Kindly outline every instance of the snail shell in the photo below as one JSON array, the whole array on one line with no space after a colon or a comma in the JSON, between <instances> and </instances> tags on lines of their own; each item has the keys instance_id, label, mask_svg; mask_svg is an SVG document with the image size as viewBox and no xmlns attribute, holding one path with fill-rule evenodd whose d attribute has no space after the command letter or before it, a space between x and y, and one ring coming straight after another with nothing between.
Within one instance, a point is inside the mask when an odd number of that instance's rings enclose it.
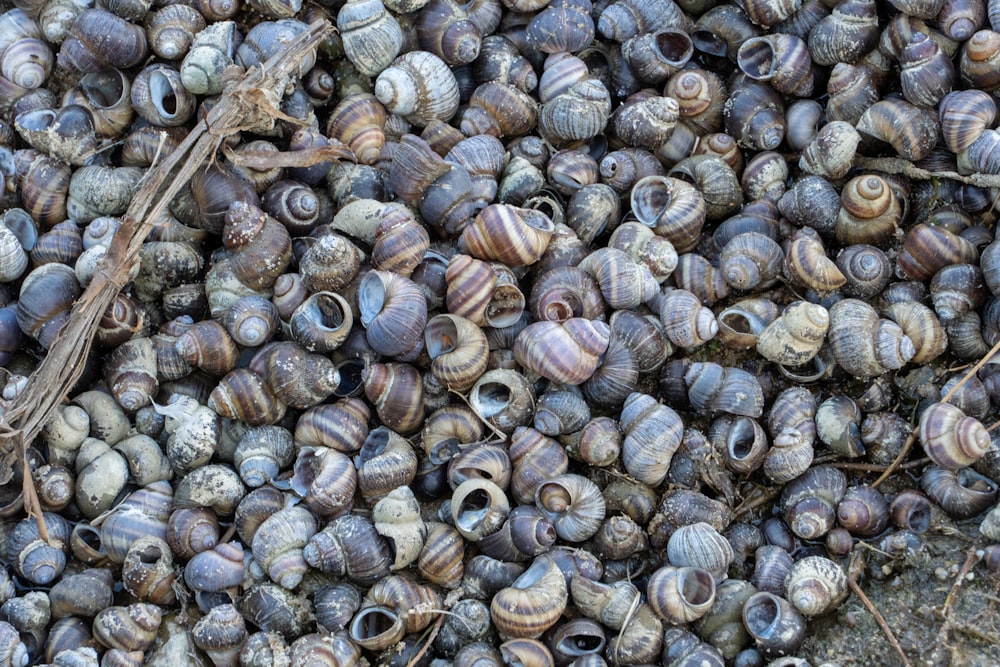
<instances>
[{"instance_id":1,"label":"snail shell","mask_svg":"<svg viewBox=\"0 0 1000 667\"><path fill-rule=\"evenodd\" d=\"M969 518L982 512L996 501L998 489L993 481L969 468L964 468L954 471L936 466L928 466L921 478L921 487L928 497L936 503L952 518Z\"/></svg>"},{"instance_id":2,"label":"snail shell","mask_svg":"<svg viewBox=\"0 0 1000 667\"><path fill-rule=\"evenodd\" d=\"M210 395L207 405L221 416L242 421L252 426L258 426L275 423L283 416L287 407L272 391L262 376L248 369L235 369L224 376Z\"/></svg>"},{"instance_id":3,"label":"snail shell","mask_svg":"<svg viewBox=\"0 0 1000 667\"><path fill-rule=\"evenodd\" d=\"M508 587L498 591L491 601L490 610L492 621L502 636L510 638L537 638L556 622L564 610L568 597L566 581L553 558L543 555L536 558L532 565Z\"/></svg>"},{"instance_id":4,"label":"snail shell","mask_svg":"<svg viewBox=\"0 0 1000 667\"><path fill-rule=\"evenodd\" d=\"M713 338L718 332L718 324L711 310L703 306L697 296L687 290L676 289L665 292L660 300L659 311L664 330L664 335L670 342L679 347L690 348L700 346Z\"/></svg>"},{"instance_id":5,"label":"snail shell","mask_svg":"<svg viewBox=\"0 0 1000 667\"><path fill-rule=\"evenodd\" d=\"M673 0L618 0L601 11L597 27L601 34L605 37L621 43L636 35L651 32L671 27L687 28L690 24L690 20Z\"/></svg>"},{"instance_id":6,"label":"snail shell","mask_svg":"<svg viewBox=\"0 0 1000 667\"><path fill-rule=\"evenodd\" d=\"M605 516L605 501L599 489L592 481L578 475L567 473L555 476L539 485L535 491L535 503L542 514L551 520L558 535L565 540L572 542L581 542L593 536L598 531Z\"/></svg>"},{"instance_id":7,"label":"snail shell","mask_svg":"<svg viewBox=\"0 0 1000 667\"><path fill-rule=\"evenodd\" d=\"M409 487L404 486L391 491L387 496L376 503L373 509L372 518L376 531L387 539L394 554L394 562L390 567L391 571L402 569L417 561L422 550L426 535L426 524L420 519L419 504Z\"/></svg>"},{"instance_id":8,"label":"snail shell","mask_svg":"<svg viewBox=\"0 0 1000 667\"><path fill-rule=\"evenodd\" d=\"M348 514L332 520L321 530L311 537L302 552L307 563L326 574L338 577L345 576L359 585L368 586L387 576L393 557L388 544L383 536L377 532L371 520L355 514Z\"/></svg>"},{"instance_id":9,"label":"snail shell","mask_svg":"<svg viewBox=\"0 0 1000 667\"><path fill-rule=\"evenodd\" d=\"M961 409L949 403L934 403L921 414L918 430L920 441L926 452L936 464L946 469L955 470L969 466L984 455L991 445L989 436L980 422L976 418L965 416Z\"/></svg>"},{"instance_id":10,"label":"snail shell","mask_svg":"<svg viewBox=\"0 0 1000 667\"><path fill-rule=\"evenodd\" d=\"M340 32L345 54L360 74L369 77L376 77L391 64L398 54L403 40L403 33L398 21L385 7L381 0L349 0L337 14L337 27Z\"/></svg>"},{"instance_id":11,"label":"snail shell","mask_svg":"<svg viewBox=\"0 0 1000 667\"><path fill-rule=\"evenodd\" d=\"M136 603L127 607L113 606L99 612L94 620L93 626L94 638L101 644L109 648L125 651L146 651L151 647L160 625L162 614L158 606L146 603Z\"/></svg>"},{"instance_id":12,"label":"snail shell","mask_svg":"<svg viewBox=\"0 0 1000 667\"><path fill-rule=\"evenodd\" d=\"M734 137L740 146L754 150L774 150L782 143L785 132L784 107L780 95L768 85L745 78L732 89L724 107L724 115L726 132Z\"/></svg>"},{"instance_id":13,"label":"snail shell","mask_svg":"<svg viewBox=\"0 0 1000 667\"><path fill-rule=\"evenodd\" d=\"M699 567L674 567L668 566L656 570L650 577L647 586L647 596L652 610L667 622L676 625L693 622L707 613L714 603L716 586L711 573Z\"/></svg>"},{"instance_id":14,"label":"snail shell","mask_svg":"<svg viewBox=\"0 0 1000 667\"><path fill-rule=\"evenodd\" d=\"M741 369L733 367L724 367L711 362L696 362L691 365L684 377L688 392L688 398L695 409L710 412L718 411L755 418L760 417L763 411L763 391L756 377Z\"/></svg>"},{"instance_id":15,"label":"snail shell","mask_svg":"<svg viewBox=\"0 0 1000 667\"><path fill-rule=\"evenodd\" d=\"M787 484L782 492L781 501L785 522L794 534L804 539L815 539L824 535L834 526L836 519L836 508L846 491L846 478L841 471L825 466L818 466L809 469L804 473Z\"/></svg>"},{"instance_id":16,"label":"snail shell","mask_svg":"<svg viewBox=\"0 0 1000 667\"><path fill-rule=\"evenodd\" d=\"M197 95L208 95L221 93L223 85L223 72L229 67L234 65L236 52L242 41L242 35L238 30L235 22L222 20L211 24L197 32L179 69L182 84L190 92Z\"/></svg>"},{"instance_id":17,"label":"snail shell","mask_svg":"<svg viewBox=\"0 0 1000 667\"><path fill-rule=\"evenodd\" d=\"M807 97L811 95L814 81L812 63L807 45L803 40L792 35L778 33L762 37L754 37L744 42L739 48L736 58L739 67L747 76L759 81L768 81L778 92L799 97Z\"/></svg>"},{"instance_id":18,"label":"snail shell","mask_svg":"<svg viewBox=\"0 0 1000 667\"><path fill-rule=\"evenodd\" d=\"M447 121L454 115L458 107L459 95L457 80L445 62L433 54L423 51L411 51L402 55L379 74L375 84L375 95L388 111L403 117L412 124L422 127L435 119Z\"/></svg>"},{"instance_id":19,"label":"snail shell","mask_svg":"<svg viewBox=\"0 0 1000 667\"><path fill-rule=\"evenodd\" d=\"M922 159L929 155L935 144L940 131L937 117L930 111L901 100L883 100L876 103L866 110L857 123L857 131L890 144L902 158L913 161Z\"/></svg>"},{"instance_id":20,"label":"snail shell","mask_svg":"<svg viewBox=\"0 0 1000 667\"><path fill-rule=\"evenodd\" d=\"M92 8L85 10L78 15L61 47L58 57L58 65L83 73L96 72L107 66L126 69L136 65L145 59L148 51L146 36L146 31L140 26L132 24L106 10Z\"/></svg>"},{"instance_id":21,"label":"snail shell","mask_svg":"<svg viewBox=\"0 0 1000 667\"><path fill-rule=\"evenodd\" d=\"M467 391L486 370L488 345L482 330L467 319L452 315L438 315L430 320L424 330L427 351L432 360L431 372L447 387L460 391Z\"/></svg>"},{"instance_id":22,"label":"snail shell","mask_svg":"<svg viewBox=\"0 0 1000 667\"><path fill-rule=\"evenodd\" d=\"M735 557L730 543L710 525L704 522L697 522L679 528L671 535L667 544L667 556L670 563L676 567L692 567L706 570L716 583L724 579L729 566Z\"/></svg>"},{"instance_id":23,"label":"snail shell","mask_svg":"<svg viewBox=\"0 0 1000 667\"><path fill-rule=\"evenodd\" d=\"M416 26L417 37L421 48L434 54L452 66L471 63L479 56L482 40L482 34L479 27L470 18L465 7L449 0L432 0L426 4L417 17Z\"/></svg>"},{"instance_id":24,"label":"snail shell","mask_svg":"<svg viewBox=\"0 0 1000 667\"><path fill-rule=\"evenodd\" d=\"M653 228L658 235L666 237L674 246L678 253L688 252L694 248L706 218L706 204L700 192L691 184L676 178L661 176L649 176L639 180L633 188L630 197L632 210L638 221Z\"/></svg>"},{"instance_id":25,"label":"snail shell","mask_svg":"<svg viewBox=\"0 0 1000 667\"><path fill-rule=\"evenodd\" d=\"M236 664L240 650L246 640L247 632L243 616L233 604L223 604L213 608L195 624L191 631L194 644L207 653L216 665Z\"/></svg>"},{"instance_id":26,"label":"snail shell","mask_svg":"<svg viewBox=\"0 0 1000 667\"><path fill-rule=\"evenodd\" d=\"M547 321L531 323L518 335L513 348L514 356L522 366L556 382L567 384L580 384L587 380L597 368L600 356L606 351L610 337L610 330L606 323L578 318L571 318L562 323Z\"/></svg>"},{"instance_id":27,"label":"snail shell","mask_svg":"<svg viewBox=\"0 0 1000 667\"><path fill-rule=\"evenodd\" d=\"M839 565L830 559L818 556L810 556L794 562L785 579L786 597L802 615L812 617L826 614L836 609L848 596L847 576Z\"/></svg>"},{"instance_id":28,"label":"snail shell","mask_svg":"<svg viewBox=\"0 0 1000 667\"><path fill-rule=\"evenodd\" d=\"M829 326L829 315L825 308L816 304L799 301L788 305L781 316L760 333L757 344L757 352L769 360L783 365L796 366L806 363L819 352Z\"/></svg>"},{"instance_id":29,"label":"snail shell","mask_svg":"<svg viewBox=\"0 0 1000 667\"><path fill-rule=\"evenodd\" d=\"M542 434L530 427L520 427L513 430L509 452L510 461L513 466L510 487L511 496L521 504L530 504L535 499L536 492L542 483L556 476L568 472L569 460L564 447L557 441Z\"/></svg>"},{"instance_id":30,"label":"snail shell","mask_svg":"<svg viewBox=\"0 0 1000 667\"><path fill-rule=\"evenodd\" d=\"M763 655L773 657L794 653L805 639L805 620L797 610L785 599L768 592L759 592L748 598L743 607L743 624L755 642L757 648Z\"/></svg>"},{"instance_id":31,"label":"snail shell","mask_svg":"<svg viewBox=\"0 0 1000 667\"><path fill-rule=\"evenodd\" d=\"M894 322L879 319L874 309L865 302L855 299L845 299L831 306L828 340L837 361L847 372L858 377L870 378L903 366L914 356L915 350L913 343Z\"/></svg>"},{"instance_id":32,"label":"snail shell","mask_svg":"<svg viewBox=\"0 0 1000 667\"><path fill-rule=\"evenodd\" d=\"M856 64L862 56L876 47L879 39L878 22L875 4L872 0L850 0L836 5L830 15L821 20L810 33L808 43L812 59L816 64L830 66L840 62Z\"/></svg>"},{"instance_id":33,"label":"snail shell","mask_svg":"<svg viewBox=\"0 0 1000 667\"><path fill-rule=\"evenodd\" d=\"M869 486L855 486L847 489L844 497L837 506L837 513L838 523L845 528L853 535L861 537L871 537L880 533L888 526L889 518L889 504L881 493Z\"/></svg>"},{"instance_id":34,"label":"snail shell","mask_svg":"<svg viewBox=\"0 0 1000 667\"><path fill-rule=\"evenodd\" d=\"M683 432L683 424L679 415L666 405L660 404L649 394L632 393L626 400L621 414L620 425L624 435L622 446L622 460L628 472L640 481L651 486L658 486L666 477L672 457L680 446Z\"/></svg>"},{"instance_id":35,"label":"snail shell","mask_svg":"<svg viewBox=\"0 0 1000 667\"><path fill-rule=\"evenodd\" d=\"M291 507L283 510L266 519L258 528L254 535L252 546L254 560L274 582L289 590L294 589L298 584L309 567L303 556L303 549L309 540L316 532L318 527L315 519L309 511L302 507Z\"/></svg>"},{"instance_id":36,"label":"snail shell","mask_svg":"<svg viewBox=\"0 0 1000 667\"><path fill-rule=\"evenodd\" d=\"M426 303L418 287L408 278L384 271L371 271L364 276L358 285L358 301L362 324L366 327L366 337L373 349L388 356L400 356L408 354L418 347L427 320Z\"/></svg>"}]
</instances>

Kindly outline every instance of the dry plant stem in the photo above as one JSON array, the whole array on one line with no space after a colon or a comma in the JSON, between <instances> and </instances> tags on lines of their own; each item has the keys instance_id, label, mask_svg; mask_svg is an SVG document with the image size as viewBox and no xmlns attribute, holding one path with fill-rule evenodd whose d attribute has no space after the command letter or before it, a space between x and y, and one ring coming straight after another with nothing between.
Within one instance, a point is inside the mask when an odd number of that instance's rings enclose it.
<instances>
[{"instance_id":1,"label":"dry plant stem","mask_svg":"<svg viewBox=\"0 0 1000 667\"><path fill-rule=\"evenodd\" d=\"M952 628L951 615L951 607L964 581L966 576L979 559L976 548L972 548L967 551L966 557L944 602L941 611L943 622L938 634L936 644L939 649L947 640L948 631Z\"/></svg>"},{"instance_id":2,"label":"dry plant stem","mask_svg":"<svg viewBox=\"0 0 1000 667\"><path fill-rule=\"evenodd\" d=\"M433 626L424 644L418 652L407 663L407 667L413 667L418 664L433 642L443 624L445 618L445 614L441 614Z\"/></svg>"},{"instance_id":3,"label":"dry plant stem","mask_svg":"<svg viewBox=\"0 0 1000 667\"><path fill-rule=\"evenodd\" d=\"M123 225L115 235L102 266L83 294L74 305L69 319L32 375L24 392L17 396L0 420L0 447L13 447L22 459L24 468L24 505L29 516L34 516L44 539L48 537L27 462L26 449L47 422L56 406L64 400L81 375L99 321L118 293L130 281L130 269L137 262L142 244L152 228L152 223L197 170L215 154L224 138L239 130L272 126L275 118L285 116L277 108L289 80L309 51L333 29L329 22L320 20L313 23L281 52L260 66L251 68L241 80L232 82L205 119L197 124L172 154L145 175L123 219Z\"/></svg>"},{"instance_id":4,"label":"dry plant stem","mask_svg":"<svg viewBox=\"0 0 1000 667\"><path fill-rule=\"evenodd\" d=\"M899 158L883 157L885 158L855 158L853 164L856 168L879 171L886 173L904 175L911 179L922 180L948 179L985 188L993 188L1000 187L1000 175L977 173L965 175L949 171L930 171L917 167L909 161Z\"/></svg>"},{"instance_id":5,"label":"dry plant stem","mask_svg":"<svg viewBox=\"0 0 1000 667\"><path fill-rule=\"evenodd\" d=\"M863 591L857 581L859 574L864 568L864 558L860 551L855 551L851 556L849 565L847 582L849 587L873 617L888 640L900 657L905 667L912 667L902 648L888 624L879 611Z\"/></svg>"},{"instance_id":6,"label":"dry plant stem","mask_svg":"<svg viewBox=\"0 0 1000 667\"><path fill-rule=\"evenodd\" d=\"M947 402L951 396L996 354L1000 351L1000 342L998 342L973 366L963 376L942 398L940 402ZM872 484L872 488L876 488L890 476L894 472L909 453L913 445L917 438L918 429L914 428L900 453L885 472Z\"/></svg>"},{"instance_id":7,"label":"dry plant stem","mask_svg":"<svg viewBox=\"0 0 1000 667\"><path fill-rule=\"evenodd\" d=\"M746 501L734 510L734 517L737 517L754 509L768 503L781 493L783 487L769 487L763 491L763 493L755 499Z\"/></svg>"}]
</instances>

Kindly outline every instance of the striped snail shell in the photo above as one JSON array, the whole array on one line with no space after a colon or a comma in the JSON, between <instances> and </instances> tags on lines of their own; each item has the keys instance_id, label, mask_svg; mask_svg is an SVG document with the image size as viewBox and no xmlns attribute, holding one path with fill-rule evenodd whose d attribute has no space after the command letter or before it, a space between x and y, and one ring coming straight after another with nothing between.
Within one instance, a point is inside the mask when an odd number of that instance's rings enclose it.
<instances>
[{"instance_id":1,"label":"striped snail shell","mask_svg":"<svg viewBox=\"0 0 1000 667\"><path fill-rule=\"evenodd\" d=\"M984 455L991 445L989 436L980 422L973 417L966 416L961 409L949 403L936 403L925 409L921 416L918 428L919 439L925 451L937 465L947 469L954 470L969 466Z\"/></svg>"},{"instance_id":2,"label":"striped snail shell","mask_svg":"<svg viewBox=\"0 0 1000 667\"><path fill-rule=\"evenodd\" d=\"M614 309L622 309L633 308L652 299L658 292L657 283L647 267L634 261L623 251L610 247L595 250L579 263L578 267L591 275L597 282L607 304Z\"/></svg>"},{"instance_id":3,"label":"striped snail shell","mask_svg":"<svg viewBox=\"0 0 1000 667\"><path fill-rule=\"evenodd\" d=\"M550 478L539 485L534 494L535 504L542 514L551 520L557 533L562 539L572 542L582 542L597 533L604 518L606 505L600 489L588 479L576 474L564 473Z\"/></svg>"},{"instance_id":4,"label":"striped snail shell","mask_svg":"<svg viewBox=\"0 0 1000 667\"><path fill-rule=\"evenodd\" d=\"M995 101L989 94L978 90L953 91L943 97L938 108L942 135L947 146L953 153L959 153L968 148L985 130L990 128L996 118L997 108Z\"/></svg>"},{"instance_id":5,"label":"striped snail shell","mask_svg":"<svg viewBox=\"0 0 1000 667\"><path fill-rule=\"evenodd\" d=\"M778 33L772 35L750 38L741 45L737 54L737 65L746 75L756 80L769 82L778 92L799 97L809 97L812 93L814 80L812 61L805 41L792 35Z\"/></svg>"},{"instance_id":6,"label":"striped snail shell","mask_svg":"<svg viewBox=\"0 0 1000 667\"><path fill-rule=\"evenodd\" d=\"M304 499L306 505L314 510L322 517L338 516L351 508L357 484L357 477L353 463L347 455L332 449L304 447L299 450L294 466L294 475L291 481L292 489Z\"/></svg>"},{"instance_id":7,"label":"striped snail shell","mask_svg":"<svg viewBox=\"0 0 1000 667\"><path fill-rule=\"evenodd\" d=\"M337 14L337 27L341 35L346 57L363 76L376 77L391 64L398 54L403 40L403 32L396 18L388 11L380 0L350 0Z\"/></svg>"},{"instance_id":8,"label":"striped snail shell","mask_svg":"<svg viewBox=\"0 0 1000 667\"><path fill-rule=\"evenodd\" d=\"M661 404L649 394L632 393L626 400L621 415L620 425L624 435L622 446L622 460L628 472L642 482L651 486L657 486L666 478L672 457L680 446L683 426L680 416L669 407Z\"/></svg>"},{"instance_id":9,"label":"striped snail shell","mask_svg":"<svg viewBox=\"0 0 1000 667\"><path fill-rule=\"evenodd\" d=\"M569 461L566 451L560 442L543 435L535 429L528 427L520 427L513 430L509 452L509 457L513 467L510 486L510 491L513 498L523 504L531 504L540 485L549 479L568 472Z\"/></svg>"},{"instance_id":10,"label":"striped snail shell","mask_svg":"<svg viewBox=\"0 0 1000 667\"><path fill-rule=\"evenodd\" d=\"M873 105L863 113L856 126L859 132L890 144L903 159L915 161L928 156L936 143L940 131L937 117L930 111L901 100L881 100Z\"/></svg>"},{"instance_id":11,"label":"striped snail shell","mask_svg":"<svg viewBox=\"0 0 1000 667\"><path fill-rule=\"evenodd\" d=\"M899 226L903 216L902 202L888 180L876 174L868 174L852 178L844 187L841 194L841 209L836 222L836 235L839 242L846 245L857 243L867 243L878 245L886 242Z\"/></svg>"},{"instance_id":12,"label":"striped snail shell","mask_svg":"<svg viewBox=\"0 0 1000 667\"><path fill-rule=\"evenodd\" d=\"M637 182L633 188L630 197L632 210L638 221L653 228L657 234L665 237L672 242L678 253L688 252L694 248L706 218L706 207L704 199L700 192L691 184L679 179L665 176L648 176Z\"/></svg>"},{"instance_id":13,"label":"striped snail shell","mask_svg":"<svg viewBox=\"0 0 1000 667\"><path fill-rule=\"evenodd\" d=\"M937 42L926 34L917 32L900 54L901 70L900 81L903 94L907 101L920 106L929 107L937 106L943 97L951 91L955 83L956 77L951 58L941 50Z\"/></svg>"},{"instance_id":14,"label":"striped snail shell","mask_svg":"<svg viewBox=\"0 0 1000 667\"><path fill-rule=\"evenodd\" d=\"M715 601L715 582L710 571L697 567L680 567L666 566L655 571L650 577L647 586L647 597L654 612L667 622L676 625L693 622L707 613Z\"/></svg>"},{"instance_id":15,"label":"striped snail shell","mask_svg":"<svg viewBox=\"0 0 1000 667\"><path fill-rule=\"evenodd\" d=\"M755 376L739 368L722 366L711 362L696 362L691 364L684 377L689 399L696 409L708 412L723 412L756 418L761 416L763 409L763 391L759 382Z\"/></svg>"},{"instance_id":16,"label":"striped snail shell","mask_svg":"<svg viewBox=\"0 0 1000 667\"><path fill-rule=\"evenodd\" d=\"M580 384L587 380L597 368L601 355L606 351L610 337L610 330L606 323L578 318L571 318L562 323L548 321L536 322L529 325L518 335L513 348L515 357L521 365L555 382L566 384Z\"/></svg>"},{"instance_id":17,"label":"striped snail shell","mask_svg":"<svg viewBox=\"0 0 1000 667\"><path fill-rule=\"evenodd\" d=\"M396 58L389 67L378 74L374 91L375 95L388 111L403 117L412 124L422 127L434 119L447 120L454 115L459 103L459 93L457 81L447 64L436 56L425 51L410 51Z\"/></svg>"},{"instance_id":18,"label":"striped snail shell","mask_svg":"<svg viewBox=\"0 0 1000 667\"><path fill-rule=\"evenodd\" d=\"M321 530L313 535L303 549L303 555L307 563L325 573L337 577L343 576L360 585L370 585L388 575L392 557L389 547L384 538L377 532L371 520L355 514L349 514L333 519Z\"/></svg>"},{"instance_id":19,"label":"striped snail shell","mask_svg":"<svg viewBox=\"0 0 1000 667\"><path fill-rule=\"evenodd\" d=\"M358 301L361 320L366 329L366 336L369 343L377 352L389 356L402 356L410 354L420 345L422 333L427 320L426 303L420 290L410 279L396 274L382 271L371 271L362 278L358 287Z\"/></svg>"},{"instance_id":20,"label":"striped snail shell","mask_svg":"<svg viewBox=\"0 0 1000 667\"><path fill-rule=\"evenodd\" d=\"M833 291L842 287L847 280L841 270L828 256L818 234L813 228L804 227L793 233L785 254L784 265L785 275L794 283L821 292Z\"/></svg>"},{"instance_id":21,"label":"striped snail shell","mask_svg":"<svg viewBox=\"0 0 1000 667\"><path fill-rule=\"evenodd\" d=\"M488 359L488 345L485 335L480 328L467 319L455 315L444 314L433 317L429 320L424 330L427 351L432 360L431 371L445 386L460 391L467 391L486 370Z\"/></svg>"},{"instance_id":22,"label":"striped snail shell","mask_svg":"<svg viewBox=\"0 0 1000 667\"><path fill-rule=\"evenodd\" d=\"M999 490L995 482L969 468L963 468L956 471L946 469L935 465L926 467L920 481L921 487L928 497L946 512L950 516L957 519L969 518L981 513L995 503Z\"/></svg>"},{"instance_id":23,"label":"striped snail shell","mask_svg":"<svg viewBox=\"0 0 1000 667\"><path fill-rule=\"evenodd\" d=\"M147 30L151 50L157 55L165 60L175 61L184 57L187 53L198 33L206 28L206 20L197 10L192 7L184 5L169 10L165 7L150 14L147 20L148 25Z\"/></svg>"},{"instance_id":24,"label":"striped snail shell","mask_svg":"<svg viewBox=\"0 0 1000 667\"><path fill-rule=\"evenodd\" d=\"M127 607L113 606L101 611L94 619L93 630L95 639L102 645L112 649L119 649L123 651L144 651L149 649L153 643L162 618L161 610L155 605L147 603L136 603Z\"/></svg>"},{"instance_id":25,"label":"striped snail shell","mask_svg":"<svg viewBox=\"0 0 1000 667\"><path fill-rule=\"evenodd\" d=\"M252 547L254 560L274 582L289 590L294 589L308 568L301 551L318 528L316 521L312 514L302 506L284 509L268 518L260 525L253 538Z\"/></svg>"},{"instance_id":26,"label":"striped snail shell","mask_svg":"<svg viewBox=\"0 0 1000 667\"><path fill-rule=\"evenodd\" d=\"M718 324L711 310L704 306L695 294L686 290L674 289L666 292L660 299L659 312L664 329L664 335L670 342L679 347L697 347L711 340L718 332Z\"/></svg>"},{"instance_id":27,"label":"striped snail shell","mask_svg":"<svg viewBox=\"0 0 1000 667\"><path fill-rule=\"evenodd\" d=\"M512 638L538 638L558 620L565 608L568 597L566 581L555 560L543 554L535 559L530 567L526 570L509 586L497 592L490 604L491 617L501 636Z\"/></svg>"},{"instance_id":28,"label":"striped snail shell","mask_svg":"<svg viewBox=\"0 0 1000 667\"><path fill-rule=\"evenodd\" d=\"M604 37L622 43L635 35L652 32L670 27L685 29L690 26L690 20L673 0L618 0L602 10L596 27Z\"/></svg>"},{"instance_id":29,"label":"striped snail shell","mask_svg":"<svg viewBox=\"0 0 1000 667\"><path fill-rule=\"evenodd\" d=\"M872 0L849 0L836 6L830 15L821 20L809 35L808 44L813 61L820 65L830 66L840 62L857 63L862 56L876 47L879 39L878 22L875 4Z\"/></svg>"}]
</instances>

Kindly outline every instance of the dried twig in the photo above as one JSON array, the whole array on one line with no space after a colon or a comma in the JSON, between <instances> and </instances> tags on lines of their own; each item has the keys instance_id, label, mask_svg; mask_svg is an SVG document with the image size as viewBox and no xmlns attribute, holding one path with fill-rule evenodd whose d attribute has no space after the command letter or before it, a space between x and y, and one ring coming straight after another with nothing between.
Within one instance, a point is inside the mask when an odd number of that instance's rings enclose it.
<instances>
[{"instance_id":1,"label":"dried twig","mask_svg":"<svg viewBox=\"0 0 1000 667\"><path fill-rule=\"evenodd\" d=\"M734 510L733 515L737 517L769 502L781 493L783 487L777 486L764 489L761 495L751 500L747 500Z\"/></svg>"},{"instance_id":2,"label":"dried twig","mask_svg":"<svg viewBox=\"0 0 1000 667\"><path fill-rule=\"evenodd\" d=\"M199 122L172 154L146 173L123 219L123 224L112 240L103 264L83 294L74 305L69 319L30 378L27 387L0 418L0 448L13 448L24 462L24 501L26 511L38 521L40 532L48 539L26 457L27 448L81 376L100 319L119 292L130 280L130 270L138 260L141 247L153 224L173 198L207 160L213 157L224 139L240 129L263 129L273 126L275 118L283 115L278 109L281 95L303 59L333 28L327 21L318 20L289 43L285 49L260 66L252 68L239 81L232 81L205 119Z\"/></svg>"},{"instance_id":3,"label":"dried twig","mask_svg":"<svg viewBox=\"0 0 1000 667\"><path fill-rule=\"evenodd\" d=\"M911 179L922 180L948 179L985 188L995 188L1000 187L1000 175L977 173L965 175L949 171L929 171L915 166L912 162L899 158L884 157L878 158L859 157L854 159L853 166L862 169L880 171L886 173L903 175Z\"/></svg>"},{"instance_id":4,"label":"dried twig","mask_svg":"<svg viewBox=\"0 0 1000 667\"><path fill-rule=\"evenodd\" d=\"M432 627L423 646L421 648L407 663L407 667L413 667L418 664L433 642L444 622L445 617L442 613Z\"/></svg>"},{"instance_id":5,"label":"dried twig","mask_svg":"<svg viewBox=\"0 0 1000 667\"><path fill-rule=\"evenodd\" d=\"M953 627L951 619L951 607L967 575L975 564L980 559L976 548L970 548L967 552L966 557L942 606L941 613L943 618L943 622L938 634L936 642L936 649L940 649L946 642L949 630Z\"/></svg>"},{"instance_id":6,"label":"dried twig","mask_svg":"<svg viewBox=\"0 0 1000 667\"><path fill-rule=\"evenodd\" d=\"M864 568L864 557L862 552L856 551L851 556L851 560L848 569L848 585L851 590L871 614L888 640L900 657L905 667L912 667L900 644L886 621L879 611L863 591L857 581L858 577Z\"/></svg>"}]
</instances>

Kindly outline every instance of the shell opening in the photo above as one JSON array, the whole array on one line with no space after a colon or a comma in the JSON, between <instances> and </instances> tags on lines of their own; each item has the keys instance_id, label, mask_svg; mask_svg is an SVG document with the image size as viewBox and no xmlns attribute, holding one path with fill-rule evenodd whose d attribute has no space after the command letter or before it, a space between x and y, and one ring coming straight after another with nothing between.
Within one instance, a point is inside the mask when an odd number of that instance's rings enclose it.
<instances>
[{"instance_id":1,"label":"shell opening","mask_svg":"<svg viewBox=\"0 0 1000 667\"><path fill-rule=\"evenodd\" d=\"M768 593L763 593L754 596L752 604L748 601L743 610L744 621L749 632L756 638L768 639L775 633L781 620L781 610L776 597Z\"/></svg>"},{"instance_id":2,"label":"shell opening","mask_svg":"<svg viewBox=\"0 0 1000 667\"><path fill-rule=\"evenodd\" d=\"M375 272L367 274L360 282L358 290L358 303L362 324L367 327L384 308L386 300L386 290L382 280Z\"/></svg>"},{"instance_id":3,"label":"shell opening","mask_svg":"<svg viewBox=\"0 0 1000 667\"><path fill-rule=\"evenodd\" d=\"M483 522L487 516L492 506L492 501L488 492L482 489L476 489L467 494L462 500L458 512L456 523L458 527L467 532L474 532Z\"/></svg>"},{"instance_id":4,"label":"shell opening","mask_svg":"<svg viewBox=\"0 0 1000 667\"><path fill-rule=\"evenodd\" d=\"M382 607L373 607L360 611L351 625L350 633L352 638L359 639L372 639L393 629L398 620L398 616L389 609Z\"/></svg>"},{"instance_id":5,"label":"shell opening","mask_svg":"<svg viewBox=\"0 0 1000 667\"><path fill-rule=\"evenodd\" d=\"M115 71L105 71L101 72L88 74L81 78L79 86L89 102L99 109L109 108L119 102L125 96L125 91L122 73Z\"/></svg>"},{"instance_id":6,"label":"shell opening","mask_svg":"<svg viewBox=\"0 0 1000 667\"><path fill-rule=\"evenodd\" d=\"M684 568L681 573L680 580L680 591L685 601L689 604L697 606L709 603L714 596L715 591L714 580L708 571L697 568Z\"/></svg>"},{"instance_id":7,"label":"shell opening","mask_svg":"<svg viewBox=\"0 0 1000 667\"><path fill-rule=\"evenodd\" d=\"M320 293L315 295L315 299L313 300L312 311L317 315L316 322L319 326L329 330L336 330L343 326L345 318L338 301L331 295Z\"/></svg>"},{"instance_id":8,"label":"shell opening","mask_svg":"<svg viewBox=\"0 0 1000 667\"><path fill-rule=\"evenodd\" d=\"M478 388L477 395L477 402L480 416L487 419L500 413L507 407L511 400L511 388L505 384L498 382L490 382L482 385Z\"/></svg>"},{"instance_id":9,"label":"shell opening","mask_svg":"<svg viewBox=\"0 0 1000 667\"><path fill-rule=\"evenodd\" d=\"M339 374L340 381L333 393L337 397L347 397L359 395L364 388L363 377L363 373L365 365L363 361L359 359L349 359L340 363L336 368Z\"/></svg>"},{"instance_id":10,"label":"shell opening","mask_svg":"<svg viewBox=\"0 0 1000 667\"><path fill-rule=\"evenodd\" d=\"M545 576L548 571L549 563L548 559L540 558L536 558L530 567L526 570L512 583L511 587L518 589L528 589L537 584Z\"/></svg>"}]
</instances>

